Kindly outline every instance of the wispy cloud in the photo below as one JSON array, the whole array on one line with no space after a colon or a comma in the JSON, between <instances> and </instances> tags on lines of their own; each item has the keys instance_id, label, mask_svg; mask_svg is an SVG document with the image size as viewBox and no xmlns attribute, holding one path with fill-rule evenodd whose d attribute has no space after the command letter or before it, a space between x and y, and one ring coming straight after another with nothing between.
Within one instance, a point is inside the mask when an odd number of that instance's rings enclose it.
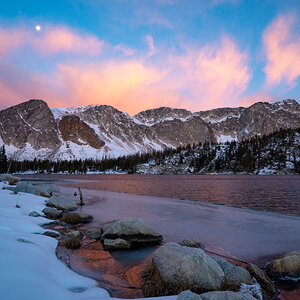
<instances>
[{"instance_id":1,"label":"wispy cloud","mask_svg":"<svg viewBox=\"0 0 300 300\"><path fill-rule=\"evenodd\" d=\"M23 29L17 28L6 29L0 28L0 42L1 46L0 51L0 55L6 55L10 52L18 49L24 46L31 48L42 55L53 55L61 53L66 53L81 54L95 56L101 54L104 44L104 42L97 37L86 33L80 33L73 30L66 26L56 26L48 25L40 31L36 32L32 29L27 28Z\"/></svg>"},{"instance_id":2,"label":"wispy cloud","mask_svg":"<svg viewBox=\"0 0 300 300\"><path fill-rule=\"evenodd\" d=\"M295 85L296 80L300 75L300 36L299 32L294 32L293 27L296 22L296 16L289 14L287 15L280 15L268 26L263 35L263 43L267 61L264 70L266 77L266 84L270 87L277 85L281 83L285 83L292 87Z\"/></svg>"}]
</instances>

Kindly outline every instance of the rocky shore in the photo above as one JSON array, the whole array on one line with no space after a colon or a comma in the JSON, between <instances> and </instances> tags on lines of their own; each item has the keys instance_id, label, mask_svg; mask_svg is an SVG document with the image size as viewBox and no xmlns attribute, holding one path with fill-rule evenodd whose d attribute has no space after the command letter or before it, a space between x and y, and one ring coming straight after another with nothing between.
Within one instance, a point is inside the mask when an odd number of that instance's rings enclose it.
<instances>
[{"instance_id":1,"label":"rocky shore","mask_svg":"<svg viewBox=\"0 0 300 300\"><path fill-rule=\"evenodd\" d=\"M131 218L125 218L104 224L101 228L84 228L84 225L92 221L94 216L78 211L78 203L65 197L54 196L49 185L35 185L27 183L19 182L17 178L9 175L2 175L0 180L9 182L11 186L4 189L11 190L14 195L21 193L33 194L44 198L46 207L40 212L32 211L27 214L33 218L46 218L53 222L53 228L59 229L60 234L50 231L43 234L59 240L59 249L64 248L71 252L81 248L84 243L88 240L93 247L97 244L101 253L107 253L112 256L115 251L131 251L152 245L156 245L156 251L143 267L136 272L141 280L139 284L143 297L164 296L178 294L177 300L202 300L235 299L239 300L262 299L275 299L280 294L275 284L278 279L290 279L297 280L300 275L300 250L296 250L276 259L266 266L265 271L252 263L243 266L230 262L224 258L210 256L199 242L187 240L163 244L163 236L139 219ZM132 284L136 284L133 279Z\"/></svg>"}]
</instances>

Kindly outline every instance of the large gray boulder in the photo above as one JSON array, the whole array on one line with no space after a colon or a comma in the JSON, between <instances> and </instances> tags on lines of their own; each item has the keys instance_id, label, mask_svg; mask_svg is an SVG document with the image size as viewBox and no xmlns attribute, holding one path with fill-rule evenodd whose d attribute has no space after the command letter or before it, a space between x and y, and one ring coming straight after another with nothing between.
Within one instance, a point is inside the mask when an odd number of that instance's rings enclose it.
<instances>
[{"instance_id":1,"label":"large gray boulder","mask_svg":"<svg viewBox=\"0 0 300 300\"><path fill-rule=\"evenodd\" d=\"M126 218L112 223L108 226L104 226L105 230L102 235L101 240L106 240L104 239L114 240L119 238L127 241L133 246L151 243L160 243L162 240L162 236L153 229L138 219Z\"/></svg>"},{"instance_id":2,"label":"large gray boulder","mask_svg":"<svg viewBox=\"0 0 300 300\"><path fill-rule=\"evenodd\" d=\"M244 268L237 266L235 266L230 263L224 259L220 258L212 258L216 261L223 271L225 275L225 284L226 288L232 290L236 290L240 287L241 283L245 283L245 284L249 285L253 284L253 281L249 272Z\"/></svg>"},{"instance_id":3,"label":"large gray boulder","mask_svg":"<svg viewBox=\"0 0 300 300\"><path fill-rule=\"evenodd\" d=\"M250 263L247 265L247 269L251 275L251 276L255 278L262 288L272 295L276 294L276 289L273 283L272 282L259 267L252 263Z\"/></svg>"},{"instance_id":4,"label":"large gray boulder","mask_svg":"<svg viewBox=\"0 0 300 300\"><path fill-rule=\"evenodd\" d=\"M54 207L58 209L69 211L77 209L77 206L75 202L69 199L63 198L65 197L51 196L46 203L46 205L50 207Z\"/></svg>"},{"instance_id":5,"label":"large gray boulder","mask_svg":"<svg viewBox=\"0 0 300 300\"><path fill-rule=\"evenodd\" d=\"M7 181L9 185L14 185L20 181L20 178L14 176L10 174L0 174L0 181Z\"/></svg>"},{"instance_id":6,"label":"large gray boulder","mask_svg":"<svg viewBox=\"0 0 300 300\"><path fill-rule=\"evenodd\" d=\"M267 272L269 276L276 279L279 278L289 277L293 278L300 277L300 250L297 250L286 254L280 258L275 260L270 264L267 267Z\"/></svg>"},{"instance_id":7,"label":"large gray boulder","mask_svg":"<svg viewBox=\"0 0 300 300\"><path fill-rule=\"evenodd\" d=\"M200 295L201 299L202 300L255 300L257 299L253 297L248 295L237 292L227 291L215 291L213 292L208 292Z\"/></svg>"},{"instance_id":8,"label":"large gray boulder","mask_svg":"<svg viewBox=\"0 0 300 300\"><path fill-rule=\"evenodd\" d=\"M158 249L154 254L153 261L163 281L171 285L185 286L191 290L198 289L205 291L220 290L225 280L225 274L218 264L201 249L182 246L176 243L167 243Z\"/></svg>"},{"instance_id":9,"label":"large gray boulder","mask_svg":"<svg viewBox=\"0 0 300 300\"><path fill-rule=\"evenodd\" d=\"M9 189L17 193L20 192L33 194L38 196L47 197L51 197L52 193L52 191L50 187L46 185L34 185L29 183L23 182L18 182L16 185L16 187L8 188L6 189Z\"/></svg>"}]
</instances>

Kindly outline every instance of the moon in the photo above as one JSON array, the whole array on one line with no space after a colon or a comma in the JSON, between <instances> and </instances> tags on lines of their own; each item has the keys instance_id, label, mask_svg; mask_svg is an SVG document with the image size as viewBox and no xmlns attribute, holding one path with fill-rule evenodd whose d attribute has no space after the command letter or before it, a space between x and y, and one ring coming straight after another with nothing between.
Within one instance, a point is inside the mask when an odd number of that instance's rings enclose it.
<instances>
[{"instance_id":1,"label":"moon","mask_svg":"<svg viewBox=\"0 0 300 300\"><path fill-rule=\"evenodd\" d=\"M40 25L36 25L35 27L36 31L40 31L41 29Z\"/></svg>"}]
</instances>

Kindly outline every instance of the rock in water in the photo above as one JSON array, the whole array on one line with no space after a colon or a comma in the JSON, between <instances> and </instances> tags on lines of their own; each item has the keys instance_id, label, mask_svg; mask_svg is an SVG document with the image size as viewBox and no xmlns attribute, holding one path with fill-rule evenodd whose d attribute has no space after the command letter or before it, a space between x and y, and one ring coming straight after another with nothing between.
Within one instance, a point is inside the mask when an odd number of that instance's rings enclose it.
<instances>
[{"instance_id":1,"label":"rock in water","mask_svg":"<svg viewBox=\"0 0 300 300\"><path fill-rule=\"evenodd\" d=\"M178 243L179 245L188 247L199 248L204 249L204 246L201 244L193 240L188 239L184 239Z\"/></svg>"},{"instance_id":2,"label":"rock in water","mask_svg":"<svg viewBox=\"0 0 300 300\"><path fill-rule=\"evenodd\" d=\"M270 264L267 267L267 272L269 276L276 279L280 278L289 277L293 278L300 277L300 250L298 250L286 254L280 258L275 260Z\"/></svg>"},{"instance_id":3,"label":"rock in water","mask_svg":"<svg viewBox=\"0 0 300 300\"><path fill-rule=\"evenodd\" d=\"M232 265L232 264L225 260L221 258L212 258L216 261L223 271L225 275L225 284L227 289L233 290L237 290L240 286L241 283L245 283L245 284L249 285L253 284L253 281L249 272L244 268L237 266Z\"/></svg>"},{"instance_id":4,"label":"rock in water","mask_svg":"<svg viewBox=\"0 0 300 300\"><path fill-rule=\"evenodd\" d=\"M105 250L110 250L125 249L129 249L131 247L130 243L123 239L118 238L118 239L113 240L109 239L104 239L103 243L104 245Z\"/></svg>"},{"instance_id":5,"label":"rock in water","mask_svg":"<svg viewBox=\"0 0 300 300\"><path fill-rule=\"evenodd\" d=\"M50 207L54 207L58 209L69 211L77 209L77 205L71 200L61 197L56 196L52 196L46 203L46 205Z\"/></svg>"},{"instance_id":6,"label":"rock in water","mask_svg":"<svg viewBox=\"0 0 300 300\"><path fill-rule=\"evenodd\" d=\"M220 290L225 280L225 274L218 264L201 249L181 246L176 243L167 243L158 249L154 254L153 261L163 281L164 281L168 284L185 286L190 289L200 289L204 291Z\"/></svg>"},{"instance_id":7,"label":"rock in water","mask_svg":"<svg viewBox=\"0 0 300 300\"><path fill-rule=\"evenodd\" d=\"M106 239L115 240L119 238L123 239L129 242L131 245L136 246L152 243L160 243L162 240L162 236L153 229L138 219L126 218L121 220L120 220L113 223L109 226L104 226L105 230L102 235L101 239L104 240Z\"/></svg>"},{"instance_id":8,"label":"rock in water","mask_svg":"<svg viewBox=\"0 0 300 300\"><path fill-rule=\"evenodd\" d=\"M257 266L254 264L250 263L247 265L247 269L254 278L255 278L262 288L272 295L276 294L276 289L274 285L271 280L267 277L261 269Z\"/></svg>"},{"instance_id":9,"label":"rock in water","mask_svg":"<svg viewBox=\"0 0 300 300\"><path fill-rule=\"evenodd\" d=\"M56 209L55 208L51 208L47 207L42 210L42 211L46 216L48 218L53 219L57 219L62 217L62 213Z\"/></svg>"}]
</instances>

